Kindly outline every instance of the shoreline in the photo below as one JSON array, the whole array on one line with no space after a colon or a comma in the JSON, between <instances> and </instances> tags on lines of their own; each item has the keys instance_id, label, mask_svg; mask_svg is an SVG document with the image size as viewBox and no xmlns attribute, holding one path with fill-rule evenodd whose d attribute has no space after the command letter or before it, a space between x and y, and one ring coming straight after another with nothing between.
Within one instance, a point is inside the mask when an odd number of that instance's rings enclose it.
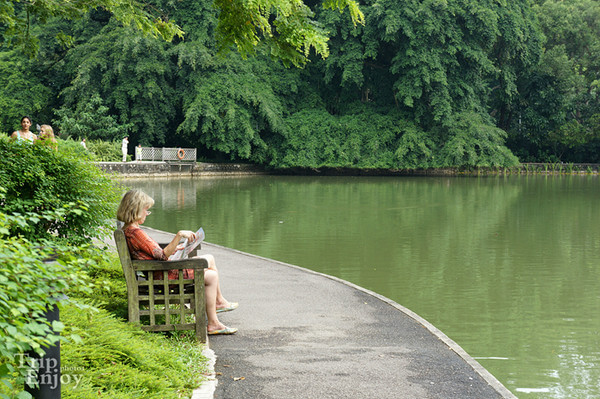
<instances>
[{"instance_id":1,"label":"shoreline","mask_svg":"<svg viewBox=\"0 0 600 399\"><path fill-rule=\"evenodd\" d=\"M239 163L172 162L160 161L147 161L135 162L100 162L96 163L100 169L119 178L127 178L192 177L227 176L275 175L322 176L395 176L470 177L507 176L551 175L556 176L598 176L600 172L600 164L572 164L527 163L509 168L453 168L419 169L368 169L337 167L273 169L258 165Z\"/></svg>"}]
</instances>

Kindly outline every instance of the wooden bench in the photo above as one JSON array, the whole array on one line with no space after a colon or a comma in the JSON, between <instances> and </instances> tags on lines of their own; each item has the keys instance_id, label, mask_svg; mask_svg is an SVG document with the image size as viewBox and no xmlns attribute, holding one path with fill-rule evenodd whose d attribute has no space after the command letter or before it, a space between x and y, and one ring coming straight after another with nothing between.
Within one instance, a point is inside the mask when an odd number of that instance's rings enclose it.
<instances>
[{"instance_id":1,"label":"wooden bench","mask_svg":"<svg viewBox=\"0 0 600 399\"><path fill-rule=\"evenodd\" d=\"M154 331L195 330L196 338L204 344L207 340L204 285L204 269L208 267L208 262L204 259L193 258L175 261L141 260L132 260L127 245L123 230L117 229L114 233L115 242L127 284L128 298L128 313L129 321L133 323L139 323L143 330ZM194 269L194 279L183 279L183 269ZM168 270L179 270L178 279L168 280ZM163 280L155 279L153 274L157 271L162 272ZM187 322L185 317L192 314L192 321Z\"/></svg>"}]
</instances>

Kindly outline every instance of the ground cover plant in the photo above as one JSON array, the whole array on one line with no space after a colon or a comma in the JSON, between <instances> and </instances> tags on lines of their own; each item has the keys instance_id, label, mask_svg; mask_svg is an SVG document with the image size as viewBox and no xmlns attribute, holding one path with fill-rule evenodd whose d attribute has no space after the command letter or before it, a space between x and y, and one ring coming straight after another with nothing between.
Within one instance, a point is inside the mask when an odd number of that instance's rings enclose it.
<instances>
[{"instance_id":1,"label":"ground cover plant","mask_svg":"<svg viewBox=\"0 0 600 399\"><path fill-rule=\"evenodd\" d=\"M62 397L77 399L105 397L113 399L148 398L164 399L171 398L191 397L192 391L201 384L206 368L206 360L202 354L203 346L194 341L190 336L169 336L144 332L137 326L128 324L101 308L89 308L84 311L74 306L68 306L63 309L61 320L66 326L64 334L78 334L82 340L65 342L61 348L61 358L64 376L71 375L63 380L67 382L62 388Z\"/></svg>"}]
</instances>

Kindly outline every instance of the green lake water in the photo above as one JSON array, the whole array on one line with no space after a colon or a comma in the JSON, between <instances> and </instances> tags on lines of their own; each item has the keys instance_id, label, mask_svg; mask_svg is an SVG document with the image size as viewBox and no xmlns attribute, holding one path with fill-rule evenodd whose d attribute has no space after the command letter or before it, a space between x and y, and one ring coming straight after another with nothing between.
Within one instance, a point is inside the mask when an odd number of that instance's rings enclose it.
<instances>
[{"instance_id":1,"label":"green lake water","mask_svg":"<svg viewBox=\"0 0 600 399\"><path fill-rule=\"evenodd\" d=\"M168 231L204 227L207 241L336 276L386 296L424 317L464 348L519 398L599 398L600 393L600 209L597 202L600 192L600 179L596 176L552 176L474 177L309 177L254 176L235 178L155 179L122 181L129 187L143 189L155 199L156 203L145 225Z\"/></svg>"}]
</instances>

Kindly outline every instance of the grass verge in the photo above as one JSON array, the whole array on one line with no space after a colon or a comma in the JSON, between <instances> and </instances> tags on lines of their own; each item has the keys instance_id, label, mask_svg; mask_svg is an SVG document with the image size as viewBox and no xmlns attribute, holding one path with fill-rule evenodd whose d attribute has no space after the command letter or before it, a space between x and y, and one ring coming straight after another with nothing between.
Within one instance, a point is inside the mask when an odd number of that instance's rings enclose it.
<instances>
[{"instance_id":1,"label":"grass verge","mask_svg":"<svg viewBox=\"0 0 600 399\"><path fill-rule=\"evenodd\" d=\"M192 391L201 384L207 361L202 354L203 346L186 335L172 336L143 332L136 326L120 321L105 310L83 309L73 306L66 306L61 315L61 320L66 326L64 334L77 334L82 338L81 342L69 342L61 346L62 374L63 381L62 392L63 399L80 399L104 397L114 399L153 398L162 399L191 397Z\"/></svg>"}]
</instances>

